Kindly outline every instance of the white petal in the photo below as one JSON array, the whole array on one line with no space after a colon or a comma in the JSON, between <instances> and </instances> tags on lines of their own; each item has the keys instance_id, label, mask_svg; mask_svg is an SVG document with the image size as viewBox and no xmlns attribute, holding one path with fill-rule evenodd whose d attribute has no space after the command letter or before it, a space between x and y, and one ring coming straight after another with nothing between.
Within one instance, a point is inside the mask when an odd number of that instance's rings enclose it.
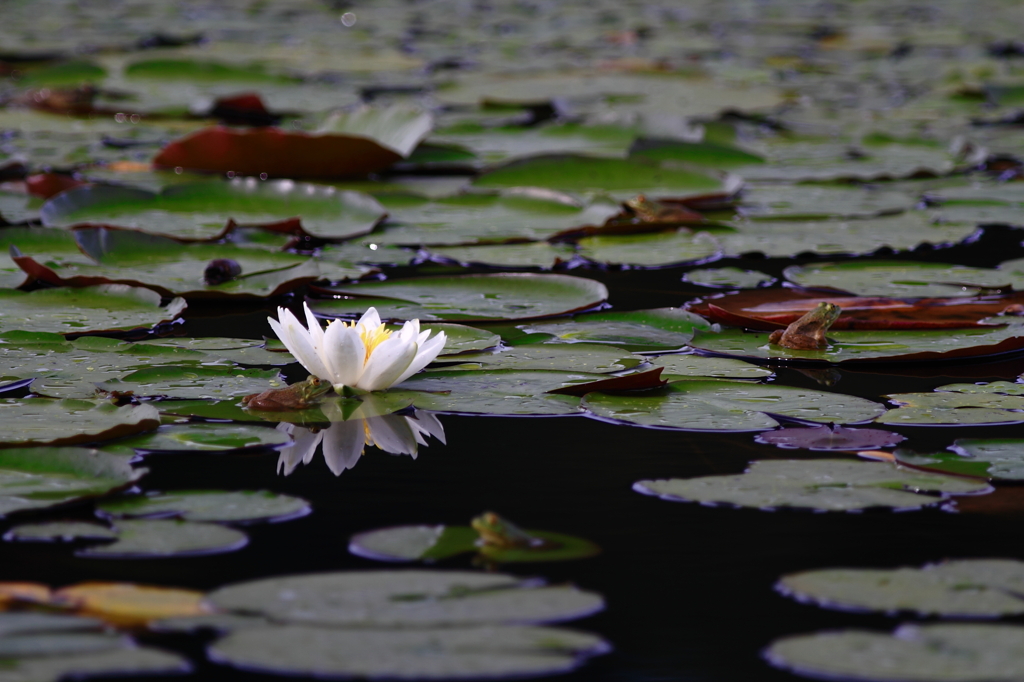
<instances>
[{"instance_id":1,"label":"white petal","mask_svg":"<svg viewBox=\"0 0 1024 682\"><path fill-rule=\"evenodd\" d=\"M406 341L416 341L418 336L420 335L420 328L418 318L410 321L405 322L402 328L399 330L398 335Z\"/></svg>"},{"instance_id":2,"label":"white petal","mask_svg":"<svg viewBox=\"0 0 1024 682\"><path fill-rule=\"evenodd\" d=\"M443 444L446 444L445 432L439 419L433 412L421 410L417 410L411 418L413 427L419 432L427 433L437 439Z\"/></svg>"},{"instance_id":3,"label":"white petal","mask_svg":"<svg viewBox=\"0 0 1024 682\"><path fill-rule=\"evenodd\" d=\"M357 323L356 327L363 327L372 330L376 329L381 323L381 321L378 313L374 307L370 307L360 318Z\"/></svg>"},{"instance_id":4,"label":"white petal","mask_svg":"<svg viewBox=\"0 0 1024 682\"><path fill-rule=\"evenodd\" d=\"M333 322L328 326L324 339L324 348L323 359L330 374L329 379L337 391L343 386L355 386L363 373L365 358L365 346L357 330L341 322Z\"/></svg>"},{"instance_id":5,"label":"white petal","mask_svg":"<svg viewBox=\"0 0 1024 682\"><path fill-rule=\"evenodd\" d=\"M395 415L387 415L367 419L366 423L374 445L382 451L393 454L406 454L415 455L417 450L417 443L414 434L404 417Z\"/></svg>"},{"instance_id":6,"label":"white petal","mask_svg":"<svg viewBox=\"0 0 1024 682\"><path fill-rule=\"evenodd\" d=\"M400 336L393 335L375 348L367 362L363 373L355 387L368 391L385 389L393 385L404 372L415 358L417 353L417 346L413 343L407 343Z\"/></svg>"},{"instance_id":7,"label":"white petal","mask_svg":"<svg viewBox=\"0 0 1024 682\"><path fill-rule=\"evenodd\" d=\"M363 420L334 422L329 428L323 431L323 450L325 460L330 470L337 476L356 465L363 451L365 443L365 438Z\"/></svg>"},{"instance_id":8,"label":"white petal","mask_svg":"<svg viewBox=\"0 0 1024 682\"><path fill-rule=\"evenodd\" d=\"M278 308L280 321L268 317L268 321L279 339L293 355L311 374L325 380L329 378L327 370L315 348L309 333L288 309Z\"/></svg>"},{"instance_id":9,"label":"white petal","mask_svg":"<svg viewBox=\"0 0 1024 682\"><path fill-rule=\"evenodd\" d=\"M309 333L314 346L322 357L324 333L319 321L312 312L306 302L303 302Z\"/></svg>"},{"instance_id":10,"label":"white petal","mask_svg":"<svg viewBox=\"0 0 1024 682\"><path fill-rule=\"evenodd\" d=\"M446 336L444 332L439 332L436 336L419 347L416 356L393 383L400 383L422 369L436 358L443 348L446 342Z\"/></svg>"},{"instance_id":11,"label":"white petal","mask_svg":"<svg viewBox=\"0 0 1024 682\"><path fill-rule=\"evenodd\" d=\"M294 436L294 443L281 449L278 465L278 474L289 475L296 467L300 461L306 464L310 462L323 437L323 432L314 433L308 429L298 428L299 433L295 434L290 430L284 431ZM282 423L277 428L281 431Z\"/></svg>"}]
</instances>

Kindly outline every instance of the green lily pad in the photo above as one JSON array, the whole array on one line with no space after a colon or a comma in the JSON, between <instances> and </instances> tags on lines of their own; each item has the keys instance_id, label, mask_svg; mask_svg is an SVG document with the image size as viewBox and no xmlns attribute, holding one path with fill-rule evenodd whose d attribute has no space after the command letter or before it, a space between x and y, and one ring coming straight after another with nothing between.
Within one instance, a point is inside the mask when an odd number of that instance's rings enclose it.
<instances>
[{"instance_id":1,"label":"green lily pad","mask_svg":"<svg viewBox=\"0 0 1024 682\"><path fill-rule=\"evenodd\" d=\"M787 220L746 220L727 223L734 230L716 232L715 236L723 252L730 257L756 253L772 257L791 257L796 254L811 253L827 255L850 254L869 254L884 248L907 251L923 244L940 245L958 244L975 233L977 222L953 221L936 223L922 212L913 211L891 216L848 219L839 218L795 221Z\"/></svg>"},{"instance_id":2,"label":"green lily pad","mask_svg":"<svg viewBox=\"0 0 1024 682\"><path fill-rule=\"evenodd\" d=\"M266 618L236 614L211 613L201 615L166 618L156 621L152 621L147 624L148 629L156 632L191 633L213 630L219 633L229 633L243 628L264 627L271 624Z\"/></svg>"},{"instance_id":3,"label":"green lily pad","mask_svg":"<svg viewBox=\"0 0 1024 682\"><path fill-rule=\"evenodd\" d=\"M900 626L892 635L866 630L841 630L785 637L772 643L763 654L775 666L813 677L862 681L941 682L967 682L973 680L1011 681L1024 676L1024 626L1008 624L941 624Z\"/></svg>"},{"instance_id":4,"label":"green lily pad","mask_svg":"<svg viewBox=\"0 0 1024 682\"><path fill-rule=\"evenodd\" d=\"M833 217L852 218L865 218L898 213L911 209L916 203L916 198L906 193L857 187L819 187L803 185L754 186L744 192L741 208L742 215L757 218L800 220L824 219Z\"/></svg>"},{"instance_id":5,"label":"green lily pad","mask_svg":"<svg viewBox=\"0 0 1024 682\"><path fill-rule=\"evenodd\" d=\"M344 279L363 276L373 268L320 262L314 258L241 247L231 244L181 244L172 239L128 230L112 230L101 226L75 230L75 237L84 251L97 262L61 262L44 264L34 258L22 265L28 272L51 285L77 287L101 284L115 284L145 287L164 297L180 295L189 298L265 297L283 295L315 279ZM236 267L240 274L233 274L226 269L229 264Z\"/></svg>"},{"instance_id":6,"label":"green lily pad","mask_svg":"<svg viewBox=\"0 0 1024 682\"><path fill-rule=\"evenodd\" d=\"M719 288L753 288L772 283L776 280L770 276L758 271L744 270L737 268L728 267L724 268L709 268L692 270L683 276L683 281L703 286Z\"/></svg>"},{"instance_id":7,"label":"green lily pad","mask_svg":"<svg viewBox=\"0 0 1024 682\"><path fill-rule=\"evenodd\" d=\"M279 448L290 443L290 438L275 429L262 426L245 424L203 423L163 425L153 432L120 440L102 445L104 451L131 454L143 454L159 451L167 452L192 451L215 453L248 448Z\"/></svg>"},{"instance_id":8,"label":"green lily pad","mask_svg":"<svg viewBox=\"0 0 1024 682\"><path fill-rule=\"evenodd\" d=\"M315 406L301 410L277 411L267 411L255 410L244 407L239 400L163 400L156 404L162 413L168 415L194 417L219 421L290 423L301 425L320 426L339 420L364 419L391 413L411 406L414 396L412 392L403 391L400 395L393 391L381 394L370 394L356 398L330 397L324 398Z\"/></svg>"},{"instance_id":9,"label":"green lily pad","mask_svg":"<svg viewBox=\"0 0 1024 682\"><path fill-rule=\"evenodd\" d=\"M41 289L30 292L0 289L0 301L5 313L0 319L0 332L15 330L53 332L68 334L81 334L99 331L145 329L176 318L186 307L184 299L176 298L165 306L160 305L160 295L147 289L122 285L104 285L75 289Z\"/></svg>"},{"instance_id":10,"label":"green lily pad","mask_svg":"<svg viewBox=\"0 0 1024 682\"><path fill-rule=\"evenodd\" d=\"M557 561L585 558L597 554L601 549L590 541L565 534L531 530L526 531L532 536L546 542L544 546L519 548L513 547L505 548L476 544L480 534L469 526L398 526L359 533L351 538L348 551L359 556L380 561L431 561L465 553L477 552L488 561L498 563L514 562Z\"/></svg>"},{"instance_id":11,"label":"green lily pad","mask_svg":"<svg viewBox=\"0 0 1024 682\"><path fill-rule=\"evenodd\" d=\"M603 609L603 599L597 594L566 585L548 586L502 574L453 571L404 570L400 571L352 571L288 576L251 581L219 588L208 595L208 601L218 609L263 614L279 622L333 626L398 627L453 626L480 624L529 624L568 620L591 614Z\"/></svg>"},{"instance_id":12,"label":"green lily pad","mask_svg":"<svg viewBox=\"0 0 1024 682\"><path fill-rule=\"evenodd\" d=\"M939 297L974 296L987 288L1003 288L1014 284L1014 278L1005 272L999 270L933 263L886 261L857 261L853 262L791 266L783 272L787 279L803 287L835 289L865 296L912 297Z\"/></svg>"},{"instance_id":13,"label":"green lily pad","mask_svg":"<svg viewBox=\"0 0 1024 682\"><path fill-rule=\"evenodd\" d=\"M922 175L942 176L952 172L956 163L947 149L921 145L893 143L852 148L855 158L851 158L851 147L841 142L786 142L765 146L767 162L735 168L735 172L752 181L827 182L873 182L916 177Z\"/></svg>"},{"instance_id":14,"label":"green lily pad","mask_svg":"<svg viewBox=\"0 0 1024 682\"><path fill-rule=\"evenodd\" d=\"M632 351L674 350L686 345L698 329L710 329L711 325L702 317L677 308L660 308L627 312L600 312L577 315L570 321L535 322L516 326L524 333L549 335L544 343L607 343Z\"/></svg>"},{"instance_id":15,"label":"green lily pad","mask_svg":"<svg viewBox=\"0 0 1024 682\"><path fill-rule=\"evenodd\" d=\"M584 658L607 652L610 648L601 638L591 634L549 627L505 626L388 630L337 630L295 625L240 629L215 643L210 649L210 657L217 662L256 672L293 676L416 679L496 679L548 675L568 672L580 665Z\"/></svg>"},{"instance_id":16,"label":"green lily pad","mask_svg":"<svg viewBox=\"0 0 1024 682\"><path fill-rule=\"evenodd\" d=\"M100 390L108 391L131 392L139 396L164 396L181 399L200 399L209 400L248 395L283 385L277 370L246 369L227 367L195 366L156 366L133 371L119 378L97 383Z\"/></svg>"},{"instance_id":17,"label":"green lily pad","mask_svg":"<svg viewBox=\"0 0 1024 682\"><path fill-rule=\"evenodd\" d=\"M293 363L295 360L288 351L269 351L265 342L248 339L206 337L193 339L183 338L164 338L139 341L133 346L133 350L144 351L151 347L159 348L180 349L192 352L203 353L204 359L203 364L210 364L210 356L243 365L281 366Z\"/></svg>"},{"instance_id":18,"label":"green lily pad","mask_svg":"<svg viewBox=\"0 0 1024 682\"><path fill-rule=\"evenodd\" d=\"M23 523L14 527L3 536L5 540L24 541L72 541L82 539L115 539L118 531L95 523L76 521L57 522Z\"/></svg>"},{"instance_id":19,"label":"green lily pad","mask_svg":"<svg viewBox=\"0 0 1024 682\"><path fill-rule=\"evenodd\" d=\"M127 497L99 503L96 508L108 516L119 518L162 516L173 516L189 521L238 522L275 521L289 520L308 514L310 510L309 502L300 498L263 491L233 491L182 490L153 495Z\"/></svg>"},{"instance_id":20,"label":"green lily pad","mask_svg":"<svg viewBox=\"0 0 1024 682\"><path fill-rule=\"evenodd\" d=\"M186 59L154 58L136 61L127 65L124 69L124 75L131 79L185 80L192 81L229 81L235 83L257 83L298 80L269 73L261 65L249 65L243 66L206 60Z\"/></svg>"},{"instance_id":21,"label":"green lily pad","mask_svg":"<svg viewBox=\"0 0 1024 682\"><path fill-rule=\"evenodd\" d=\"M548 244L544 241L524 244L438 247L429 248L429 252L434 259L438 258L457 262L462 265L477 264L495 267L522 268L532 267L550 269L559 263L571 260L575 254L575 249L567 245Z\"/></svg>"},{"instance_id":22,"label":"green lily pad","mask_svg":"<svg viewBox=\"0 0 1024 682\"><path fill-rule=\"evenodd\" d=\"M60 632L56 633L37 633L0 636L0 656L6 659L73 656L121 649L123 645L122 638L113 633L91 632Z\"/></svg>"},{"instance_id":23,"label":"green lily pad","mask_svg":"<svg viewBox=\"0 0 1024 682\"><path fill-rule=\"evenodd\" d=\"M622 209L612 201L581 202L573 197L550 191L534 190L508 191L500 194L465 193L429 201L422 199L399 202L385 199L389 213L389 220L383 231L375 232L362 240L366 244L448 247L499 242L547 239L563 231L589 225L600 225ZM552 247L533 247L532 254L539 249L550 256ZM537 265L549 265L554 260L545 256L547 261ZM485 253L505 253L489 248ZM523 254L523 246L516 253Z\"/></svg>"},{"instance_id":24,"label":"green lily pad","mask_svg":"<svg viewBox=\"0 0 1024 682\"><path fill-rule=\"evenodd\" d=\"M568 313L592 307L604 301L608 294L606 287L599 282L585 278L554 274L503 273L417 278L334 287L323 290L333 294L360 298L315 301L311 307L320 316L337 316L361 313L371 306L376 307L382 318L407 320L417 318L423 321L445 321L527 319Z\"/></svg>"},{"instance_id":25,"label":"green lily pad","mask_svg":"<svg viewBox=\"0 0 1024 682\"><path fill-rule=\"evenodd\" d=\"M215 181L170 186L158 193L137 189L105 185L86 186L63 192L46 203L40 212L44 225L51 227L65 227L86 223L98 223L141 230L148 233L189 240L206 240L220 237L230 220L246 225L279 223L298 216L305 234L323 239L344 239L368 233L385 215L385 209L371 196L358 192L286 180L261 182L253 178L225 182Z\"/></svg>"},{"instance_id":26,"label":"green lily pad","mask_svg":"<svg viewBox=\"0 0 1024 682\"><path fill-rule=\"evenodd\" d=\"M911 611L922 616L936 615L965 618L992 617L1024 614L1024 599L1021 595L1024 584L1024 562L1006 559L965 559L949 561L920 568L874 569L839 568L808 571L783 576L777 585L779 591L800 601L811 602L830 608L892 612Z\"/></svg>"},{"instance_id":27,"label":"green lily pad","mask_svg":"<svg viewBox=\"0 0 1024 682\"><path fill-rule=\"evenodd\" d=\"M735 328L726 328L718 332L698 331L690 343L694 348L727 356L777 361L813 361L834 364L953 360L965 357L978 357L1008 352L1024 347L1024 325L1010 324L1002 327L984 326L969 329L829 331L827 337L829 344L825 350L797 350L770 343L768 333L749 332ZM988 318L992 321L1002 318Z\"/></svg>"},{"instance_id":28,"label":"green lily pad","mask_svg":"<svg viewBox=\"0 0 1024 682\"><path fill-rule=\"evenodd\" d=\"M82 400L53 400L41 398L0 400L0 422L3 426L0 448L5 448L45 445L69 445L101 441L151 430L159 427L159 415L153 407L147 405L118 407L107 402Z\"/></svg>"},{"instance_id":29,"label":"green lily pad","mask_svg":"<svg viewBox=\"0 0 1024 682\"><path fill-rule=\"evenodd\" d=\"M106 675L122 675L127 676L184 673L192 669L187 660L178 655L152 648L131 646L126 642L119 648L108 651L57 656L16 658L10 661L6 673L12 679L45 682L56 682L69 676Z\"/></svg>"},{"instance_id":30,"label":"green lily pad","mask_svg":"<svg viewBox=\"0 0 1024 682\"><path fill-rule=\"evenodd\" d=\"M583 398L583 407L593 415L614 421L653 427L706 431L756 431L774 428L779 424L770 414L823 423L857 423L871 420L884 413L885 408L880 404L853 396L780 386L731 381L677 381L662 389L635 395L615 395L592 393Z\"/></svg>"},{"instance_id":31,"label":"green lily pad","mask_svg":"<svg viewBox=\"0 0 1024 682\"><path fill-rule=\"evenodd\" d=\"M466 353L450 359L459 363L454 369L509 370L547 370L596 373L616 372L631 369L644 362L644 358L630 355L627 351L606 345L596 344L528 344L488 353Z\"/></svg>"},{"instance_id":32,"label":"green lily pad","mask_svg":"<svg viewBox=\"0 0 1024 682\"><path fill-rule=\"evenodd\" d=\"M994 391L977 390L980 386L959 384L940 386L932 393L914 393L890 394L885 397L900 407L881 416L877 421L892 424L949 424L953 425L966 424L1013 423L1024 421L1024 396L994 392L1003 389L1002 384L1006 384L1014 392L1019 385L1006 382L995 382ZM958 389L966 389L970 392L962 392Z\"/></svg>"},{"instance_id":33,"label":"green lily pad","mask_svg":"<svg viewBox=\"0 0 1024 682\"><path fill-rule=\"evenodd\" d=\"M119 520L115 527L118 532L118 538L114 543L94 546L78 551L75 555L87 558L161 558L204 555L238 550L248 542L247 536L240 531L215 524L175 520L146 520Z\"/></svg>"},{"instance_id":34,"label":"green lily pad","mask_svg":"<svg viewBox=\"0 0 1024 682\"><path fill-rule=\"evenodd\" d=\"M454 370L430 372L417 375L390 390L388 394L396 398L411 399L417 408L443 412L470 413L502 415L523 414L574 414L579 412L580 399L572 396L546 394L545 392L572 384L605 379L606 375L578 372L562 372L535 370Z\"/></svg>"},{"instance_id":35,"label":"green lily pad","mask_svg":"<svg viewBox=\"0 0 1024 682\"><path fill-rule=\"evenodd\" d=\"M590 260L601 263L620 264L653 267L707 260L721 253L721 248L715 238L709 232L699 232L695 233L688 229L681 229L676 231L650 234L598 236L585 237L579 240L578 244L581 255Z\"/></svg>"},{"instance_id":36,"label":"green lily pad","mask_svg":"<svg viewBox=\"0 0 1024 682\"><path fill-rule=\"evenodd\" d=\"M474 184L479 187L498 188L521 187L540 187L569 192L603 191L619 199L626 199L641 193L659 196L681 196L723 191L723 181L702 172L664 167L648 162L631 159L616 159L567 154L551 154L516 159L485 172L476 179Z\"/></svg>"},{"instance_id":37,"label":"green lily pad","mask_svg":"<svg viewBox=\"0 0 1024 682\"><path fill-rule=\"evenodd\" d=\"M887 463L845 460L767 460L753 462L745 474L683 479L644 480L634 484L634 490L670 501L693 502L709 505L722 504L771 510L784 507L808 508L820 511L849 511L875 507L888 507L896 509L914 509L940 502L941 498L915 494L924 491L951 493L970 493L986 490L987 482L903 469Z\"/></svg>"},{"instance_id":38,"label":"green lily pad","mask_svg":"<svg viewBox=\"0 0 1024 682\"><path fill-rule=\"evenodd\" d=\"M669 354L649 358L650 363L656 367L665 367L662 378L672 381L683 377L687 378L691 377L733 379L763 379L774 375L771 369L730 358L710 357L692 354Z\"/></svg>"},{"instance_id":39,"label":"green lily pad","mask_svg":"<svg viewBox=\"0 0 1024 682\"><path fill-rule=\"evenodd\" d=\"M86 497L101 495L130 484L146 473L146 469L134 469L126 458L86 448L68 447L41 447L37 448L12 448L0 450L0 515L27 509L40 509ZM60 417L50 417L56 421Z\"/></svg>"},{"instance_id":40,"label":"green lily pad","mask_svg":"<svg viewBox=\"0 0 1024 682\"><path fill-rule=\"evenodd\" d=\"M1024 479L1024 440L1016 439L957 439L950 449L963 457L969 458L986 469L985 475L994 478L1012 480L1019 480Z\"/></svg>"},{"instance_id":41,"label":"green lily pad","mask_svg":"<svg viewBox=\"0 0 1024 682\"><path fill-rule=\"evenodd\" d=\"M62 632L99 630L103 628L103 622L98 619L68 614L25 611L9 611L0 613L0 635L4 636L19 634L27 634L37 632Z\"/></svg>"},{"instance_id":42,"label":"green lily pad","mask_svg":"<svg viewBox=\"0 0 1024 682\"><path fill-rule=\"evenodd\" d=\"M629 158L638 158L660 163L667 161L719 169L727 169L765 162L764 158L756 154L744 150L732 145L711 141L694 142L663 138L639 138L633 142L629 150Z\"/></svg>"}]
</instances>

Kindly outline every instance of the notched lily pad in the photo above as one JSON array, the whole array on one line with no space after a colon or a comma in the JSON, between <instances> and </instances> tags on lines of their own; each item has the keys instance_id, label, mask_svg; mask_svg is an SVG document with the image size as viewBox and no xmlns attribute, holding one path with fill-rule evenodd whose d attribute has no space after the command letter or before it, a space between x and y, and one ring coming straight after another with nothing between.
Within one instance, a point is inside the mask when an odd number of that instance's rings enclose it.
<instances>
[{"instance_id":1,"label":"notched lily pad","mask_svg":"<svg viewBox=\"0 0 1024 682\"><path fill-rule=\"evenodd\" d=\"M609 645L596 635L557 628L529 626L488 626L397 630L327 629L296 625L245 629L235 632L212 645L209 656L215 661L250 671L283 675L404 679L497 679L565 673L579 666L585 658L610 651Z\"/></svg>"},{"instance_id":2,"label":"notched lily pad","mask_svg":"<svg viewBox=\"0 0 1024 682\"><path fill-rule=\"evenodd\" d=\"M97 383L97 387L104 391L130 392L138 396L163 396L180 399L198 399L211 400L242 396L282 386L283 382L278 370L245 369L233 367L187 366L157 366L135 370L119 378Z\"/></svg>"},{"instance_id":3,"label":"notched lily pad","mask_svg":"<svg viewBox=\"0 0 1024 682\"><path fill-rule=\"evenodd\" d=\"M51 522L29 523L16 526L3 535L4 540L25 541L58 542L68 542L83 539L115 539L118 533L114 530L100 524L78 521L70 521L64 522Z\"/></svg>"},{"instance_id":4,"label":"notched lily pad","mask_svg":"<svg viewBox=\"0 0 1024 682\"><path fill-rule=\"evenodd\" d=\"M13 330L55 332L66 334L80 334L104 331L126 331L139 328L146 329L178 317L187 305L183 299L177 297L162 307L160 295L147 289L118 284L78 288L40 289L30 292L0 288L0 301L5 313L0 319L0 331L5 332Z\"/></svg>"},{"instance_id":5,"label":"notched lily pad","mask_svg":"<svg viewBox=\"0 0 1024 682\"><path fill-rule=\"evenodd\" d=\"M568 321L537 322L517 325L517 329L526 334L548 335L541 339L546 343L607 343L632 351L674 350L686 345L692 338L696 330L706 330L712 327L704 318L677 308L659 308L626 312L602 312L581 314ZM516 342L516 338L509 336L510 341Z\"/></svg>"},{"instance_id":6,"label":"notched lily pad","mask_svg":"<svg viewBox=\"0 0 1024 682\"><path fill-rule=\"evenodd\" d=\"M895 509L915 509L940 502L940 498L915 493L927 491L958 494L982 492L989 488L986 482L903 469L887 463L843 460L768 460L753 462L746 473L735 475L638 481L633 490L671 501L699 502L710 505L722 504L771 510L783 507L807 508L819 511L852 511L875 507L887 507Z\"/></svg>"},{"instance_id":7,"label":"notched lily pad","mask_svg":"<svg viewBox=\"0 0 1024 682\"><path fill-rule=\"evenodd\" d=\"M198 452L221 453L244 449L275 449L290 444L288 436L275 429L256 425L215 423L191 423L160 426L155 432L103 444L103 449L108 452L146 454L156 452Z\"/></svg>"},{"instance_id":8,"label":"notched lily pad","mask_svg":"<svg viewBox=\"0 0 1024 682\"><path fill-rule=\"evenodd\" d=\"M603 608L603 600L599 595L569 586L538 586L535 582L501 574L454 571L404 570L400 571L354 571L301 575L259 580L231 585L215 590L208 595L209 602L221 610L263 614L275 620L290 623L335 626L409 627L537 623L567 620L591 614Z\"/></svg>"},{"instance_id":9,"label":"notched lily pad","mask_svg":"<svg viewBox=\"0 0 1024 682\"><path fill-rule=\"evenodd\" d=\"M156 429L159 425L159 415L154 407L146 405L133 406L129 405L119 407L105 401L75 400L53 400L42 398L0 400L0 422L3 426L3 435L0 439L0 448L5 448L47 445L58 446L96 442Z\"/></svg>"},{"instance_id":10,"label":"notched lily pad","mask_svg":"<svg viewBox=\"0 0 1024 682\"><path fill-rule=\"evenodd\" d=\"M592 279L555 274L503 273L495 274L418 278L318 289L329 294L351 297L346 299L314 301L312 307L318 316L331 317L361 313L371 306L375 306L383 319L439 321L526 319L569 313L593 307L606 299L609 293L604 285Z\"/></svg>"},{"instance_id":11,"label":"notched lily pad","mask_svg":"<svg viewBox=\"0 0 1024 682\"><path fill-rule=\"evenodd\" d=\"M249 540L245 534L237 530L214 524L174 520L121 520L116 523L119 538L112 544L100 545L81 550L75 554L87 558L110 558L119 559L142 558L160 558L203 555L233 551L242 548Z\"/></svg>"},{"instance_id":12,"label":"notched lily pad","mask_svg":"<svg viewBox=\"0 0 1024 682\"><path fill-rule=\"evenodd\" d=\"M857 397L782 386L754 384L744 382L683 380L674 382L664 389L635 395L588 394L583 401L583 408L600 418L643 426L702 431L757 431L771 429L778 425L772 414L810 421L828 423L856 423L870 420L885 412L882 405Z\"/></svg>"},{"instance_id":13,"label":"notched lily pad","mask_svg":"<svg viewBox=\"0 0 1024 682\"><path fill-rule=\"evenodd\" d=\"M899 407L879 417L876 421L889 424L932 425L946 425L1016 423L1024 421L1024 396L1015 395L1019 385L1006 382L996 382L982 386L957 384L938 387L933 393L914 393L890 394L885 397Z\"/></svg>"},{"instance_id":14,"label":"notched lily pad","mask_svg":"<svg viewBox=\"0 0 1024 682\"><path fill-rule=\"evenodd\" d=\"M99 503L96 508L108 516L116 518L151 517L177 517L188 521L235 522L282 521L297 518L308 514L311 509L308 502L300 498L264 491L233 491L182 490L156 494L128 497Z\"/></svg>"},{"instance_id":15,"label":"notched lily pad","mask_svg":"<svg viewBox=\"0 0 1024 682\"><path fill-rule=\"evenodd\" d=\"M774 641L763 654L773 665L804 675L823 678L867 681L935 682L966 682L974 680L1010 681L1024 676L1024 626L1008 624L933 624L900 626L892 635L868 630L842 630L790 636Z\"/></svg>"},{"instance_id":16,"label":"notched lily pad","mask_svg":"<svg viewBox=\"0 0 1024 682\"><path fill-rule=\"evenodd\" d=\"M889 613L911 611L921 616L972 617L996 617L1024 613L1024 562L1007 559L963 559L928 565L921 568L873 569L842 568L807 571L783 576L776 586L779 591L800 601L815 603L824 607L851 610L883 611Z\"/></svg>"},{"instance_id":17,"label":"notched lily pad","mask_svg":"<svg viewBox=\"0 0 1024 682\"><path fill-rule=\"evenodd\" d=\"M578 383L607 379L606 375L578 372L562 372L538 370L459 370L427 372L413 377L389 391L392 397L410 399L416 407L432 411L502 415L523 414L573 414L579 412L579 398L562 395L546 395L545 392Z\"/></svg>"}]
</instances>

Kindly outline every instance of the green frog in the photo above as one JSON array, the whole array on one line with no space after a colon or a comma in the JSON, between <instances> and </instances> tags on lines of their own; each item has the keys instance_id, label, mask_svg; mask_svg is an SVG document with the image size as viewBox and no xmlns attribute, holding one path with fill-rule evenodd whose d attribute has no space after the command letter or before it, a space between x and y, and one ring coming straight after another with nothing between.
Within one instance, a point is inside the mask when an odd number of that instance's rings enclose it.
<instances>
[{"instance_id":1,"label":"green frog","mask_svg":"<svg viewBox=\"0 0 1024 682\"><path fill-rule=\"evenodd\" d=\"M288 411L305 409L315 404L321 396L331 389L331 384L313 376L309 376L305 381L277 389L270 389L261 393L248 395L242 398L242 404L249 409L268 411Z\"/></svg>"},{"instance_id":2,"label":"green frog","mask_svg":"<svg viewBox=\"0 0 1024 682\"><path fill-rule=\"evenodd\" d=\"M471 527L477 531L480 537L477 544L483 547L487 547L503 549L541 548L547 546L547 541L543 539L532 535L495 513L491 512L486 512L471 520Z\"/></svg>"},{"instance_id":3,"label":"green frog","mask_svg":"<svg viewBox=\"0 0 1024 682\"><path fill-rule=\"evenodd\" d=\"M688 221L694 219L694 214L683 208L663 203L656 200L647 198L644 194L639 194L634 198L623 203L625 208L633 213L641 222L648 223Z\"/></svg>"},{"instance_id":4,"label":"green frog","mask_svg":"<svg viewBox=\"0 0 1024 682\"><path fill-rule=\"evenodd\" d=\"M786 348L798 350L814 350L827 348L828 344L825 334L841 314L841 309L838 305L828 302L820 302L816 307L792 323L784 330L773 331L769 337L769 342Z\"/></svg>"}]
</instances>

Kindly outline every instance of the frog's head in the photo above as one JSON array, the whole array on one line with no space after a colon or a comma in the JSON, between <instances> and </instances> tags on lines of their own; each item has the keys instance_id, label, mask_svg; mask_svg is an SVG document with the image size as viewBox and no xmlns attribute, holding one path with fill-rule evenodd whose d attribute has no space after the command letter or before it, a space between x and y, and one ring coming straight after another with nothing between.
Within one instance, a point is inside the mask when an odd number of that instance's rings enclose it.
<instances>
[{"instance_id":1,"label":"frog's head","mask_svg":"<svg viewBox=\"0 0 1024 682\"><path fill-rule=\"evenodd\" d=\"M504 520L497 514L493 512L486 512L471 519L471 527L481 533L491 532L494 533L501 533L504 529Z\"/></svg>"},{"instance_id":2,"label":"frog's head","mask_svg":"<svg viewBox=\"0 0 1024 682\"><path fill-rule=\"evenodd\" d=\"M310 375L305 381L294 385L298 397L304 402L308 403L316 400L332 388L332 386L329 382L323 381L316 376Z\"/></svg>"},{"instance_id":3,"label":"frog's head","mask_svg":"<svg viewBox=\"0 0 1024 682\"><path fill-rule=\"evenodd\" d=\"M824 326L831 326L839 317L842 311L841 307L834 303L822 301L818 304L814 311L815 315L815 319L819 320Z\"/></svg>"}]
</instances>

